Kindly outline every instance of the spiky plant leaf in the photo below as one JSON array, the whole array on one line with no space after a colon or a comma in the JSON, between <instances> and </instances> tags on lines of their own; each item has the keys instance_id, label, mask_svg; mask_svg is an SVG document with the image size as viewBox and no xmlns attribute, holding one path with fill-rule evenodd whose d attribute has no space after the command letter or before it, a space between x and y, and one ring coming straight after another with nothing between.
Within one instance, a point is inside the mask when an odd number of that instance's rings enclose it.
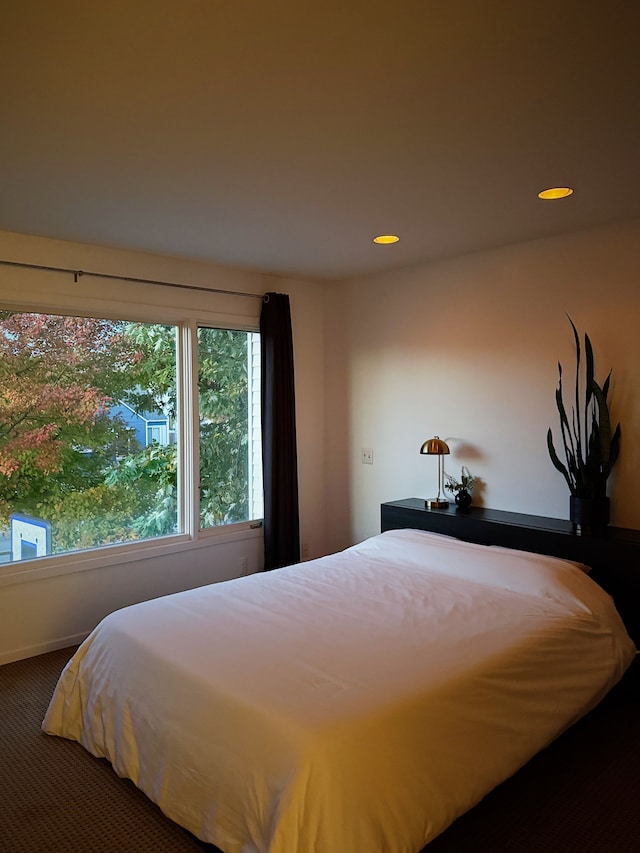
<instances>
[{"instance_id":1,"label":"spiky plant leaf","mask_svg":"<svg viewBox=\"0 0 640 853\"><path fill-rule=\"evenodd\" d=\"M592 346L589 338L587 334L585 334L585 405L585 411L591 401L592 389L594 378L594 358ZM585 425L586 423L586 414L585 416Z\"/></svg>"},{"instance_id":2,"label":"spiky plant leaf","mask_svg":"<svg viewBox=\"0 0 640 853\"><path fill-rule=\"evenodd\" d=\"M570 490L573 491L573 487L567 468L560 460L556 452L553 442L552 432L551 428L548 428L547 437L547 445L552 463L560 473L562 473Z\"/></svg>"},{"instance_id":3,"label":"spiky plant leaf","mask_svg":"<svg viewBox=\"0 0 640 853\"><path fill-rule=\"evenodd\" d=\"M609 467L607 474L607 477L618 459L620 448L621 430L619 422L612 437L610 448Z\"/></svg>"},{"instance_id":4,"label":"spiky plant leaf","mask_svg":"<svg viewBox=\"0 0 640 853\"><path fill-rule=\"evenodd\" d=\"M573 331L576 354L575 387L574 433L576 455L578 459L582 460L583 455L582 444L582 433L580 415L579 383L581 360L581 352L580 339L576 328L570 316L567 315Z\"/></svg>"},{"instance_id":5,"label":"spiky plant leaf","mask_svg":"<svg viewBox=\"0 0 640 853\"><path fill-rule=\"evenodd\" d=\"M609 463L611 439L611 425L608 407L602 390L597 383L593 379L592 384L592 389L598 408L598 428L600 453L603 469L606 469Z\"/></svg>"},{"instance_id":6,"label":"spiky plant leaf","mask_svg":"<svg viewBox=\"0 0 640 853\"><path fill-rule=\"evenodd\" d=\"M577 447L570 427L563 400L562 367L558 362L559 378L558 388L556 390L556 402L560 418L561 434L567 465L569 481L572 492L575 490L580 479L580 471L578 461Z\"/></svg>"}]
</instances>

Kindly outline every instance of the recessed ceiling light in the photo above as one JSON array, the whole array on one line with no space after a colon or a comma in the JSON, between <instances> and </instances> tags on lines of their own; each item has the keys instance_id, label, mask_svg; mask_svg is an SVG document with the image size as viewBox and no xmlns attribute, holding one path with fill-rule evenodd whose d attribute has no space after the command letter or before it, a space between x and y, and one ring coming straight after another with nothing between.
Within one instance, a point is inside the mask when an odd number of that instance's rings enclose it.
<instances>
[{"instance_id":1,"label":"recessed ceiling light","mask_svg":"<svg viewBox=\"0 0 640 853\"><path fill-rule=\"evenodd\" d=\"M573 189L568 187L554 187L545 190L538 193L538 197L545 200L553 200L567 197L573 193Z\"/></svg>"},{"instance_id":2,"label":"recessed ceiling light","mask_svg":"<svg viewBox=\"0 0 640 853\"><path fill-rule=\"evenodd\" d=\"M400 238L395 235L381 235L373 238L373 242L379 244L390 244L397 243Z\"/></svg>"}]
</instances>

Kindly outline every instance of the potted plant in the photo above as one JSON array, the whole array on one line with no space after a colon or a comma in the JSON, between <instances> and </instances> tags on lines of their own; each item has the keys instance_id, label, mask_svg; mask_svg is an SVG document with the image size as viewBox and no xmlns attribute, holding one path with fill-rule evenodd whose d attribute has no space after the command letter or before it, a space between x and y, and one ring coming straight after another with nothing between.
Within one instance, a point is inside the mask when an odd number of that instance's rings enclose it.
<instances>
[{"instance_id":1,"label":"potted plant","mask_svg":"<svg viewBox=\"0 0 640 853\"><path fill-rule=\"evenodd\" d=\"M621 430L619 422L612 434L610 415L607 400L611 375L610 370L602 386L595 380L593 349L588 335L584 334L584 375L581 379L581 352L580 339L573 321L568 317L574 335L576 354L575 403L571 408L570 420L563 401L562 366L558 361L559 380L555 397L559 414L562 442L566 464L560 460L554 446L551 427L547 433L547 444L552 463L564 477L570 492L570 519L581 533L602 533L609 521L609 499L606 492L607 481L619 454Z\"/></svg>"},{"instance_id":2,"label":"potted plant","mask_svg":"<svg viewBox=\"0 0 640 853\"><path fill-rule=\"evenodd\" d=\"M462 509L468 508L471 504L472 500L471 493L475 484L475 478L471 475L466 467L462 465L460 481L445 472L445 483L444 488L454 495L454 499L457 506Z\"/></svg>"}]
</instances>

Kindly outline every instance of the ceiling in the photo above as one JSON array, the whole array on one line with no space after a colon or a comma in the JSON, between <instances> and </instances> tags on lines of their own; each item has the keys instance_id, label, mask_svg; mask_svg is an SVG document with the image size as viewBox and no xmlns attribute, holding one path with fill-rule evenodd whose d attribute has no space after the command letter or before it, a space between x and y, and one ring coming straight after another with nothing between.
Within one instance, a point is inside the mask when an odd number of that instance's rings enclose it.
<instances>
[{"instance_id":1,"label":"ceiling","mask_svg":"<svg viewBox=\"0 0 640 853\"><path fill-rule=\"evenodd\" d=\"M34 0L3 4L0 20L1 119L0 146L0 229L209 261L279 275L332 278L360 275L640 217L640 4L635 0L468 0L446 3L427 0L132 0ZM574 187L573 196L553 203L537 199L538 190L557 185ZM379 233L399 234L399 244L375 246L371 239Z\"/></svg>"}]
</instances>

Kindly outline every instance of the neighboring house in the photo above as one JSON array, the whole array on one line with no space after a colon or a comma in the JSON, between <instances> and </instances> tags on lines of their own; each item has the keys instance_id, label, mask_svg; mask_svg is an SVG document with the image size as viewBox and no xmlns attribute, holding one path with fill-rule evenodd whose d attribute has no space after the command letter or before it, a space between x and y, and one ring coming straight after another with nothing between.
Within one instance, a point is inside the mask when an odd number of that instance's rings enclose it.
<instances>
[{"instance_id":1,"label":"neighboring house","mask_svg":"<svg viewBox=\"0 0 640 853\"><path fill-rule=\"evenodd\" d=\"M169 417L159 412L137 412L127 404L123 402L110 407L111 418L120 417L130 429L134 430L135 436L141 447L145 448L154 442L160 445L167 445L176 443L176 429L171 425Z\"/></svg>"},{"instance_id":2,"label":"neighboring house","mask_svg":"<svg viewBox=\"0 0 640 853\"><path fill-rule=\"evenodd\" d=\"M11 540L10 536L4 535L2 531L0 531L0 564L7 563L11 561Z\"/></svg>"}]
</instances>

